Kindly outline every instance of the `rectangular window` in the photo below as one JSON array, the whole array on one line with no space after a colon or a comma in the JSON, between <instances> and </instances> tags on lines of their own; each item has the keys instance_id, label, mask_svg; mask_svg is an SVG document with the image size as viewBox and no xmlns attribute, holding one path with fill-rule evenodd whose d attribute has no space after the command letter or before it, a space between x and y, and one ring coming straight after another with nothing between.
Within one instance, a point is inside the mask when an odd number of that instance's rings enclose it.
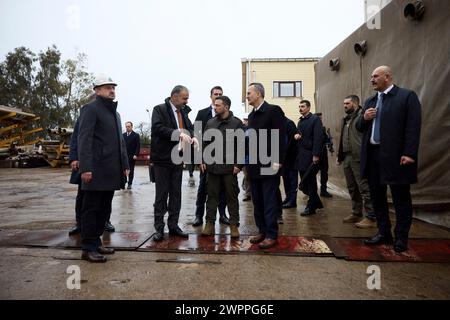
<instances>
[{"instance_id":1,"label":"rectangular window","mask_svg":"<svg viewBox=\"0 0 450 320\"><path fill-rule=\"evenodd\" d=\"M276 81L274 82L273 83L273 97L275 98L296 97L301 97L302 95L302 82L300 81Z\"/></svg>"}]
</instances>

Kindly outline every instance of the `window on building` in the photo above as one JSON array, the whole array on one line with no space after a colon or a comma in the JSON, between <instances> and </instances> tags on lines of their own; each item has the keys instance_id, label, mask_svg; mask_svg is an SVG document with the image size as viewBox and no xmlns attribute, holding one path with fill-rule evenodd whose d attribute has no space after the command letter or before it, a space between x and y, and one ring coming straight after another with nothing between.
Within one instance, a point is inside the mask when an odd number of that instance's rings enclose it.
<instances>
[{"instance_id":1,"label":"window on building","mask_svg":"<svg viewBox=\"0 0 450 320\"><path fill-rule=\"evenodd\" d=\"M302 95L302 82L300 81L277 81L273 82L273 98L288 97L301 97Z\"/></svg>"}]
</instances>

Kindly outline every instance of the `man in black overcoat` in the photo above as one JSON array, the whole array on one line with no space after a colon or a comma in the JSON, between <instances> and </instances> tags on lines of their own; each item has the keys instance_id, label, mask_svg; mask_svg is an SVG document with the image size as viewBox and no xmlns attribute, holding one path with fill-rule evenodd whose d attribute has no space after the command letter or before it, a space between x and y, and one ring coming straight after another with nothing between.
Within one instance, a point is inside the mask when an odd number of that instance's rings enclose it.
<instances>
[{"instance_id":1,"label":"man in black overcoat","mask_svg":"<svg viewBox=\"0 0 450 320\"><path fill-rule=\"evenodd\" d=\"M258 234L250 239L251 244L259 244L260 249L268 249L278 244L278 218L282 210L282 203L280 190L279 190L281 170L285 157L285 140L286 136L285 117L284 113L280 107L276 105L271 105L264 100L265 92L263 85L259 83L251 83L247 91L247 99L253 110L249 116L249 163L247 167L249 180L250 178L255 221L258 229ZM272 144L272 138L277 138L276 143ZM261 154L269 156L264 160ZM266 150L259 152L262 147L266 147Z\"/></svg>"},{"instance_id":2,"label":"man in black overcoat","mask_svg":"<svg viewBox=\"0 0 450 320\"><path fill-rule=\"evenodd\" d=\"M373 88L377 93L366 101L363 110L364 116L360 118L357 124L357 129L363 132L361 151L361 176L368 179L371 196L375 213L377 218L378 232L374 237L365 241L365 245L394 244L394 251L399 252L406 251L409 232L412 222L412 202L410 190L410 185L417 182L418 155L420 139L421 123L421 104L415 92L407 89L401 88L393 84L393 76L391 68L387 66L380 66L374 70L371 76L371 81ZM392 236L387 197L387 188L389 184L396 215L396 225L394 230L395 242Z\"/></svg>"},{"instance_id":3,"label":"man in black overcoat","mask_svg":"<svg viewBox=\"0 0 450 320\"><path fill-rule=\"evenodd\" d=\"M307 100L300 101L299 109L301 116L297 126L299 133L295 135L295 139L299 141L296 164L296 168L299 172L302 180L301 183L301 191L308 196L307 206L301 216L307 216L315 214L317 209L322 209L323 205L318 194L316 176L319 169L320 158L323 147L323 126L320 119L317 115L310 113L311 103Z\"/></svg>"},{"instance_id":4,"label":"man in black overcoat","mask_svg":"<svg viewBox=\"0 0 450 320\"><path fill-rule=\"evenodd\" d=\"M78 150L79 171L81 175L81 188L84 192L81 216L82 259L92 262L107 262L103 254L112 254L115 250L104 247L100 238L103 233L107 219L111 211L111 207L114 191L124 188L125 181L129 168L125 144L121 132L121 121L120 116L117 112L117 102L114 102L116 84L109 78L105 76L97 76L94 85L94 89L97 96L95 101L84 106L81 110L79 119Z\"/></svg>"}]
</instances>

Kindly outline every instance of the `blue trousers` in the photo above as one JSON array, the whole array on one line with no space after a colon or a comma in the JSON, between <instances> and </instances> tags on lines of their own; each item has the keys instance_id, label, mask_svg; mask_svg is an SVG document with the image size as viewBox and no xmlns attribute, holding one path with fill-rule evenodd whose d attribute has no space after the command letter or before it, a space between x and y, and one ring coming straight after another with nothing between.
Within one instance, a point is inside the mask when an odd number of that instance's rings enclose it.
<instances>
[{"instance_id":1,"label":"blue trousers","mask_svg":"<svg viewBox=\"0 0 450 320\"><path fill-rule=\"evenodd\" d=\"M282 209L281 199L279 190L280 178L278 177L273 178L255 179L251 180L251 189L254 208L254 216L256 225L260 233L265 235L268 239L277 239L278 235L278 224L277 219Z\"/></svg>"}]
</instances>

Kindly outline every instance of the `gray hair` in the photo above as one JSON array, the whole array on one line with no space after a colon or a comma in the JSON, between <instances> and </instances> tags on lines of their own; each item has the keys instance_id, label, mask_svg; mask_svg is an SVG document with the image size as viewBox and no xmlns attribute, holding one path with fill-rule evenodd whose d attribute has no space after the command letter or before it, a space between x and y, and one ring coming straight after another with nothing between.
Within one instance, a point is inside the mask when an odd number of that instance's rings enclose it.
<instances>
[{"instance_id":1,"label":"gray hair","mask_svg":"<svg viewBox=\"0 0 450 320\"><path fill-rule=\"evenodd\" d=\"M248 86L253 86L255 90L261 94L262 98L266 97L265 96L265 91L264 86L260 83L252 83Z\"/></svg>"},{"instance_id":2,"label":"gray hair","mask_svg":"<svg viewBox=\"0 0 450 320\"><path fill-rule=\"evenodd\" d=\"M186 92L190 91L184 86L182 85L178 85L176 86L172 89L171 96L172 98L172 96L180 94L183 91L188 91Z\"/></svg>"}]
</instances>

